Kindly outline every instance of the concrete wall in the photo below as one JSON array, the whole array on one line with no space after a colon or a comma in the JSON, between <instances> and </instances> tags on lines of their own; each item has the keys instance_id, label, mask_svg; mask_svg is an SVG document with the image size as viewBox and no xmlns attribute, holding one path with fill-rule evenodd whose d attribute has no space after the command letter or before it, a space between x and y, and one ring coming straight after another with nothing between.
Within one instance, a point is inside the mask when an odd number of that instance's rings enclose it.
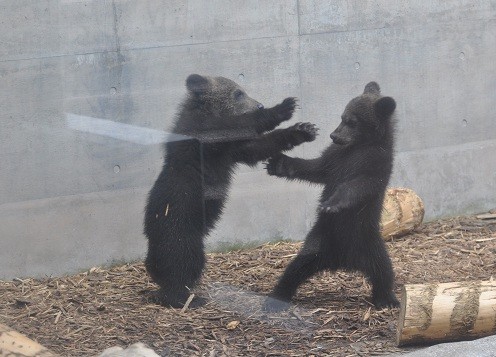
<instances>
[{"instance_id":1,"label":"concrete wall","mask_svg":"<svg viewBox=\"0 0 496 357\"><path fill-rule=\"evenodd\" d=\"M191 73L227 76L243 85L251 95L270 107L288 96L299 96L301 108L293 121L313 121L321 128L319 140L296 149L293 154L305 157L317 155L329 142L329 136L348 100L361 93L367 81L378 80L384 94L393 96L397 101L398 131L397 157L392 185L412 187L424 199L427 219L480 211L496 207L496 0L429 1L400 2L396 1L308 0L262 1L242 0L187 1L9 0L0 3L0 105L1 110L0 151L2 155L0 178L0 278L64 274L117 260L141 258L147 246L141 227L146 194L160 170L163 153L156 140L140 141L128 136L114 137L111 130L97 132L94 126L119 123L125 128L166 130L172 122L177 106L185 93L184 80ZM312 223L318 189L268 177L260 165L255 168L239 167L224 217L208 241L209 247L281 238L302 239Z\"/></svg>"}]
</instances>

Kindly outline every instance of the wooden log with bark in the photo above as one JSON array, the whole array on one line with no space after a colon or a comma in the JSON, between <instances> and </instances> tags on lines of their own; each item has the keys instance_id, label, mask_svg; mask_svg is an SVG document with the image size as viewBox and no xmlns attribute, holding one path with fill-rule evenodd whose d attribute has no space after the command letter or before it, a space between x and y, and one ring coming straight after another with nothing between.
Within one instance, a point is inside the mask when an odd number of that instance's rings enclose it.
<instances>
[{"instance_id":1,"label":"wooden log with bark","mask_svg":"<svg viewBox=\"0 0 496 357\"><path fill-rule=\"evenodd\" d=\"M422 223L425 211L423 203L419 196L412 190L407 188L389 188L386 192L381 219L381 233L384 239L387 240L407 234L413 231Z\"/></svg>"},{"instance_id":2,"label":"wooden log with bark","mask_svg":"<svg viewBox=\"0 0 496 357\"><path fill-rule=\"evenodd\" d=\"M418 344L429 344L462 340L468 340L496 334L496 281L485 281L459 282L432 284L419 284L405 285L403 288L397 334L397 342L398 346Z\"/></svg>"},{"instance_id":3,"label":"wooden log with bark","mask_svg":"<svg viewBox=\"0 0 496 357\"><path fill-rule=\"evenodd\" d=\"M54 357L57 356L41 345L16 331L6 325L0 324L0 357Z\"/></svg>"}]
</instances>

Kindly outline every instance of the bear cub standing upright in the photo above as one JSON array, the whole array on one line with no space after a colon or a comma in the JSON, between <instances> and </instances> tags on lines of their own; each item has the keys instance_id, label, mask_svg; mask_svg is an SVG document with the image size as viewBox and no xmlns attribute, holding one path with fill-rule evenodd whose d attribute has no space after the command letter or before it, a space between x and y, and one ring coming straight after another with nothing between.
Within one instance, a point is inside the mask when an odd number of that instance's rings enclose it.
<instances>
[{"instance_id":1,"label":"bear cub standing upright","mask_svg":"<svg viewBox=\"0 0 496 357\"><path fill-rule=\"evenodd\" d=\"M285 129L272 130L282 122L291 119L295 106L295 98L287 98L280 104L268 109L247 95L245 91L233 81L222 77L209 77L193 74L186 79L188 94L179 111L172 132L181 135L185 140L168 141L165 146L166 152L163 168L149 194L144 218L144 232L148 240L148 250L145 265L150 276L160 287L154 298L159 303L174 307L182 307L190 295L190 290L200 278L205 262L203 239L215 225L223 210L233 171L238 163L252 165L307 141L314 141L317 129L310 123L299 123ZM203 304L203 299L195 299L190 306Z\"/></svg>"},{"instance_id":2,"label":"bear cub standing upright","mask_svg":"<svg viewBox=\"0 0 496 357\"><path fill-rule=\"evenodd\" d=\"M362 271L372 283L372 301L377 308L389 306L394 307L400 305L393 291L394 277L390 259L380 233L380 220L385 192L392 171L394 132L393 113L397 105L392 97L381 97L379 85L373 81L366 85L362 95L351 100L344 110L341 123L330 136L333 142L318 158L308 160L293 158L280 154L268 160L267 167L268 174L295 180L302 180L324 185L316 221L307 236L301 250L285 271L264 305L266 311L277 311L287 308L299 285L319 271L326 270L334 271L338 269Z\"/></svg>"}]
</instances>

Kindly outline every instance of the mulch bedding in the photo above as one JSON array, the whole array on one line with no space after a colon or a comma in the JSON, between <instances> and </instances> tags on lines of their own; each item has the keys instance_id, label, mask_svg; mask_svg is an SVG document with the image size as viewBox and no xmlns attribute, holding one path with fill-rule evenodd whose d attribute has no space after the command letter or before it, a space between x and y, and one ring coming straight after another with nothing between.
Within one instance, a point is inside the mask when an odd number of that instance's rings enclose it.
<instances>
[{"instance_id":1,"label":"mulch bedding","mask_svg":"<svg viewBox=\"0 0 496 357\"><path fill-rule=\"evenodd\" d=\"M147 292L157 288L149 279L141 262L104 269L97 267L76 275L58 278L36 279L16 279L0 283L0 321L16 329L62 356L96 356L106 348L116 345L125 346L141 340L162 356L366 356L408 351L395 346L396 325L399 309L375 310L369 300L370 286L361 274L341 272L319 274L300 287L291 310L282 313L266 314L260 308L264 298L300 247L301 243L279 242L247 250L208 254L207 268L202 282L194 293L210 298L208 304L198 309L169 309L146 302ZM496 220L481 220L472 215L437 221L425 224L412 234L387 242L395 272L398 298L402 285L414 283L487 280L495 274L496 232Z\"/></svg>"}]
</instances>

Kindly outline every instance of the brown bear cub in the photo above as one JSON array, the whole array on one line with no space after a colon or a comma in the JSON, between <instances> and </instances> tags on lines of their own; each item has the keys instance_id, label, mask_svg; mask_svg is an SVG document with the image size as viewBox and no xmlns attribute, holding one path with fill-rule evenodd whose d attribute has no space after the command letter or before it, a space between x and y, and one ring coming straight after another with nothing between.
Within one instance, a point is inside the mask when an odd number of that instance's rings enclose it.
<instances>
[{"instance_id":1,"label":"brown bear cub","mask_svg":"<svg viewBox=\"0 0 496 357\"><path fill-rule=\"evenodd\" d=\"M291 119L295 106L295 98L289 98L272 108L266 109L257 101L249 97L241 87L231 80L221 77L209 77L193 74L186 79L188 95L181 106L172 130L176 137L165 144L165 158L163 168L149 194L144 218L144 232L148 240L148 250L145 265L150 277L161 287L154 295L154 300L166 306L182 307L190 295L190 291L201 276L205 263L203 239L215 225L221 214L227 197L232 175L238 163L252 165L302 143L315 140L317 129L310 123L299 123L285 129L272 130L282 122ZM197 298L191 302L191 306L201 305L205 299Z\"/></svg>"},{"instance_id":2,"label":"brown bear cub","mask_svg":"<svg viewBox=\"0 0 496 357\"><path fill-rule=\"evenodd\" d=\"M324 270L334 271L340 269L363 272L372 284L372 301L377 308L396 307L399 303L393 291L394 276L390 260L379 227L383 201L393 165L394 124L393 114L396 107L394 99L390 97L382 97L378 83L371 82L366 85L362 95L351 100L344 110L341 123L330 136L333 142L318 158L309 160L294 158L279 154L268 160L266 167L268 174L286 178L292 180L301 180L324 185L320 200L316 222L308 234L301 250L285 271L264 305L265 311L279 311L289 307L289 303L300 284L318 272Z\"/></svg>"}]
</instances>

